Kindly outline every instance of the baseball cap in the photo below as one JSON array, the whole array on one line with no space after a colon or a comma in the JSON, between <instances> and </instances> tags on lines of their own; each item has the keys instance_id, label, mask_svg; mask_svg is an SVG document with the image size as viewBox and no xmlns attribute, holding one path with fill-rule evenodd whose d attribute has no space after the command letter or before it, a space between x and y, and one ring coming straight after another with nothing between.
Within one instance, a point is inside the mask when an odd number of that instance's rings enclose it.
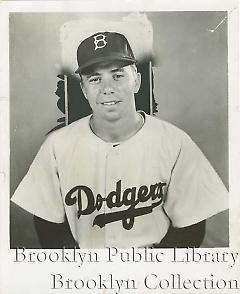
<instances>
[{"instance_id":1,"label":"baseball cap","mask_svg":"<svg viewBox=\"0 0 240 294\"><path fill-rule=\"evenodd\" d=\"M133 52L128 41L125 36L119 33L115 32L99 32L92 35L81 42L77 50L77 54L78 68L74 73L81 73L89 67L102 62L111 61L121 61L124 65L128 65L136 62Z\"/></svg>"}]
</instances>

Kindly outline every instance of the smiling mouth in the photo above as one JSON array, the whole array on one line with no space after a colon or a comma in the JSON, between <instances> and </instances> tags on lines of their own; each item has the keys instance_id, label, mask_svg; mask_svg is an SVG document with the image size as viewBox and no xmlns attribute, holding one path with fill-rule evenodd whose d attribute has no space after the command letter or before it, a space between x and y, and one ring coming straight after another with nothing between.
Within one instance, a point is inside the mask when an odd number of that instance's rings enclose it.
<instances>
[{"instance_id":1,"label":"smiling mouth","mask_svg":"<svg viewBox=\"0 0 240 294\"><path fill-rule=\"evenodd\" d=\"M110 106L115 105L121 102L119 101L109 101L111 102L106 102L100 103L105 106Z\"/></svg>"}]
</instances>

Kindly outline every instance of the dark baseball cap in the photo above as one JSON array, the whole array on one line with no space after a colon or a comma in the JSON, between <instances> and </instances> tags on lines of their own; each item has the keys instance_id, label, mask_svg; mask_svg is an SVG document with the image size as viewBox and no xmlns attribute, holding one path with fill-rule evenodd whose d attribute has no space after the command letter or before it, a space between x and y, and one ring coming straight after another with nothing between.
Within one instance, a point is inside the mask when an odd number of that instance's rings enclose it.
<instances>
[{"instance_id":1,"label":"dark baseball cap","mask_svg":"<svg viewBox=\"0 0 240 294\"><path fill-rule=\"evenodd\" d=\"M128 41L125 36L119 33L115 32L98 32L87 38L81 42L77 50L77 54L78 68L74 73L82 73L90 67L96 64L104 62L115 61L121 61L122 65L127 65L137 63L132 50Z\"/></svg>"}]
</instances>

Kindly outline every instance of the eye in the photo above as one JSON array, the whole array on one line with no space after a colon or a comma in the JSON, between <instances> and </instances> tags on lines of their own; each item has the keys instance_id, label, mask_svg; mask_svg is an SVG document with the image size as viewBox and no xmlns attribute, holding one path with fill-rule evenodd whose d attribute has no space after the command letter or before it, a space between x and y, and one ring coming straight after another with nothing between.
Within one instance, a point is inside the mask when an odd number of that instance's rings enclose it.
<instances>
[{"instance_id":1,"label":"eye","mask_svg":"<svg viewBox=\"0 0 240 294\"><path fill-rule=\"evenodd\" d=\"M101 81L100 77L96 76L92 76L94 77L90 77L88 80L89 83L92 84L97 84Z\"/></svg>"},{"instance_id":2,"label":"eye","mask_svg":"<svg viewBox=\"0 0 240 294\"><path fill-rule=\"evenodd\" d=\"M114 74L113 75L113 79L117 81L124 77L124 74L122 73L116 73Z\"/></svg>"}]
</instances>

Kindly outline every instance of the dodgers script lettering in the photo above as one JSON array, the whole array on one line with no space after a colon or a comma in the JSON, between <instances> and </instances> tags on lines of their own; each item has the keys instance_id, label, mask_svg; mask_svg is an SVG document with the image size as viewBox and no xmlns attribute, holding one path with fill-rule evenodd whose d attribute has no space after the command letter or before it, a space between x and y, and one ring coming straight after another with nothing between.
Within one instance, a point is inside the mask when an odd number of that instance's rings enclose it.
<instances>
[{"instance_id":1,"label":"dodgers script lettering","mask_svg":"<svg viewBox=\"0 0 240 294\"><path fill-rule=\"evenodd\" d=\"M122 225L126 230L130 230L134 224L135 217L145 215L151 213L154 208L160 205L164 202L164 187L167 184L160 182L149 186L143 185L138 188L134 186L127 188L122 192L122 183L120 179L116 184L116 189L112 191L104 198L100 193L95 196L90 188L84 185L75 186L66 194L65 201L66 205L71 206L77 203L78 209L78 219L83 215L87 215L100 210L105 201L108 208L118 207L116 208L127 207L127 209L115 212L99 214L94 218L93 225L97 225L101 228L110 223L117 221L122 220ZM140 202L143 203L148 201L151 200L151 204L144 207L136 207ZM83 197L86 197L87 201L87 206L83 210Z\"/></svg>"}]
</instances>

